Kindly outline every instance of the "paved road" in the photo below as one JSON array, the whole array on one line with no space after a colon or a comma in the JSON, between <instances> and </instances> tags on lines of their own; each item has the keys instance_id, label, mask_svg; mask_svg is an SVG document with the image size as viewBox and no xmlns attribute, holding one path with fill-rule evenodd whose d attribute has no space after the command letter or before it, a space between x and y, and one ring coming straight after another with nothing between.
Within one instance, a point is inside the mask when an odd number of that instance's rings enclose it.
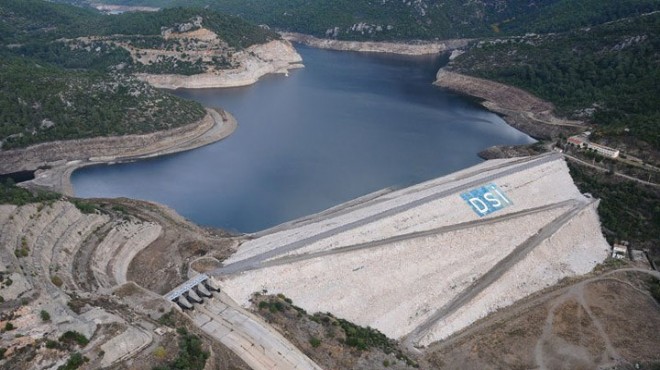
<instances>
[{"instance_id":1,"label":"paved road","mask_svg":"<svg viewBox=\"0 0 660 370\"><path fill-rule=\"evenodd\" d=\"M596 200L592 200L591 202L583 203L578 202L570 209L542 228L535 234L516 247L511 253L497 263L488 271L460 293L453 299L438 310L410 333L404 341L409 348L418 344L419 340L424 337L433 326L439 321L455 312L500 278L513 266L519 262L538 245L558 231L564 224L572 219L580 212L587 207L591 206Z\"/></svg>"},{"instance_id":2,"label":"paved road","mask_svg":"<svg viewBox=\"0 0 660 370\"><path fill-rule=\"evenodd\" d=\"M214 270L208 273L212 276L227 275L258 268L262 261L291 252L316 242L368 224L384 218L392 216L419 206L473 187L484 184L499 178L556 160L562 156L558 153L552 152L540 156L514 162L514 164L508 163L508 168L474 180L442 190L427 196L391 208L328 230L323 231L315 235L278 247L257 255Z\"/></svg>"},{"instance_id":3,"label":"paved road","mask_svg":"<svg viewBox=\"0 0 660 370\"><path fill-rule=\"evenodd\" d=\"M315 214L304 216L300 218L277 225L268 229L249 234L250 238L259 238L271 234L289 229L296 228L320 221L325 218L334 217L362 208L368 205L372 205L386 200L388 199L382 196L394 192L394 188L386 188L377 191L349 201L327 209Z\"/></svg>"},{"instance_id":4,"label":"paved road","mask_svg":"<svg viewBox=\"0 0 660 370\"><path fill-rule=\"evenodd\" d=\"M318 252L290 256L286 256L273 260L263 261L257 268L271 267L311 259L332 255L352 252L360 250L379 247L402 241L425 237L466 229L495 224L517 218L562 207L567 206L574 206L579 202L571 199L557 203L529 209L491 218L475 220L453 225L440 227L428 230L404 234L384 239L351 245Z\"/></svg>"},{"instance_id":5,"label":"paved road","mask_svg":"<svg viewBox=\"0 0 660 370\"><path fill-rule=\"evenodd\" d=\"M582 160L570 155L564 153L564 157L565 157L582 165L590 167L602 172L610 171L608 169L598 166L592 164ZM646 181L627 175L617 172L613 172L614 175L633 181L646 185L656 187L660 187L660 184L658 184Z\"/></svg>"},{"instance_id":6,"label":"paved road","mask_svg":"<svg viewBox=\"0 0 660 370\"><path fill-rule=\"evenodd\" d=\"M376 204L394 199L386 196L398 190L391 188L386 188L352 200L312 215L278 225L266 230L250 234L251 237L257 238L280 231L321 221L331 216L336 217ZM409 188L399 189L407 195L416 192L424 191L434 187L445 185L450 182L452 182L475 176L485 171L493 171L504 167L513 166L520 163L528 161L530 157L525 157L515 160L510 160L504 163L491 166L486 169L481 168L475 169L468 168L456 174L438 179L429 180L428 182L415 185Z\"/></svg>"},{"instance_id":7,"label":"paved road","mask_svg":"<svg viewBox=\"0 0 660 370\"><path fill-rule=\"evenodd\" d=\"M196 324L209 335L222 343L244 360L253 370L288 370L292 369L321 370L319 366L281 335L259 318L241 308L223 292L210 299L206 299L203 304L195 304L194 310L187 313Z\"/></svg>"}]
</instances>

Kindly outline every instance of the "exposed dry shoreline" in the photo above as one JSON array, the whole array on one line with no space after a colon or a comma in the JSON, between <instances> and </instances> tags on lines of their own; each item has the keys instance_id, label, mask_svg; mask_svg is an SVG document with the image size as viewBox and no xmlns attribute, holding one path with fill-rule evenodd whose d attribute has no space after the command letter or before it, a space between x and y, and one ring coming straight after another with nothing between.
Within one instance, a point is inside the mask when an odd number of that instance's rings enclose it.
<instances>
[{"instance_id":1,"label":"exposed dry shoreline","mask_svg":"<svg viewBox=\"0 0 660 370\"><path fill-rule=\"evenodd\" d=\"M428 55L437 54L463 48L467 46L469 39L458 39L433 42L426 41L408 42L392 42L348 41L329 39L321 39L308 35L296 33L282 32L282 37L288 41L301 43L315 48L345 51L388 53L406 55Z\"/></svg>"},{"instance_id":2,"label":"exposed dry shoreline","mask_svg":"<svg viewBox=\"0 0 660 370\"><path fill-rule=\"evenodd\" d=\"M73 195L73 189L69 177L76 169L91 165L116 163L148 158L190 150L216 142L229 136L237 127L237 122L231 114L219 109L207 109L207 114L202 120L179 128L140 135L133 135L50 142L31 146L27 148L0 152L0 173L9 173L21 170L36 170L35 179L20 184L26 187L35 187L63 193L67 195Z\"/></svg>"},{"instance_id":3,"label":"exposed dry shoreline","mask_svg":"<svg viewBox=\"0 0 660 370\"><path fill-rule=\"evenodd\" d=\"M201 88L218 88L247 86L255 83L263 76L269 74L287 74L289 70L303 67L302 59L290 42L283 40L274 40L265 44L255 45L239 52L234 56L239 65L236 69L223 70L212 73L205 73L188 76L184 75L168 74L157 75L153 74L135 74L139 79L148 83L157 88L173 89L184 88L196 89Z\"/></svg>"},{"instance_id":4,"label":"exposed dry shoreline","mask_svg":"<svg viewBox=\"0 0 660 370\"><path fill-rule=\"evenodd\" d=\"M149 134L50 142L15 150L0 151L0 173L37 170L33 181L23 182L23 186L44 188L70 195L74 195L69 176L77 169L89 165L130 161L174 153L192 149L223 139L232 133L236 127L236 121L231 115L221 110L207 109L208 113L201 121L174 129ZM444 68L438 71L434 84L463 94L481 99L484 107L500 115L512 126L537 139L550 139L561 133L568 134L581 131L585 128L581 122L563 120L552 115L553 105L519 89L495 82L455 73ZM289 69L302 67L301 58L289 41L276 40L262 45L256 45L248 49L239 68L227 71L220 75L137 75L143 80L159 88L209 88L241 86L256 83L261 76L272 73L286 73ZM412 55L435 54L459 49L465 46L469 40L448 40L443 42L411 44L379 42L356 42L318 39L308 35L283 33L285 39L306 44L313 47L349 51L390 53Z\"/></svg>"},{"instance_id":5,"label":"exposed dry shoreline","mask_svg":"<svg viewBox=\"0 0 660 370\"><path fill-rule=\"evenodd\" d=\"M583 122L577 121L569 121L558 117L553 114L554 106L550 103L539 98L523 90L500 83L453 72L442 67L438 72L434 84L462 94L477 98L482 100L481 105L489 110L502 116L505 121L513 127L527 134L536 139L546 140L556 138L561 132L565 135L580 132L587 128Z\"/></svg>"},{"instance_id":6,"label":"exposed dry shoreline","mask_svg":"<svg viewBox=\"0 0 660 370\"><path fill-rule=\"evenodd\" d=\"M441 68L436 75L435 85L446 88L458 93L482 100L481 105L487 109L501 116L510 125L536 139L545 140L555 138L561 133L568 135L583 131L587 128L584 122L566 120L553 115L554 106L550 103L539 98L521 89L492 81L469 76L453 72L446 68ZM365 42L322 39L308 35L296 33L280 33L287 40L300 43L316 48L345 51L388 53L406 55L430 55L453 51L451 60L455 53L460 54L469 43L470 39L460 39L431 42L424 41L403 43L391 42ZM488 149L496 150L499 148L495 147Z\"/></svg>"},{"instance_id":7,"label":"exposed dry shoreline","mask_svg":"<svg viewBox=\"0 0 660 370\"><path fill-rule=\"evenodd\" d=\"M14 150L0 151L0 173L10 173L22 171L36 171L34 180L24 182L21 186L43 188L73 196L73 190L70 180L71 173L79 168L92 165L130 161L174 153L194 149L220 140L228 136L235 130L237 123L232 115L220 109L207 109L207 114L202 120L178 128L141 135L131 135L48 142ZM255 45L238 54L239 67L216 74L205 74L189 76L177 75L158 75L138 74L137 77L157 88L175 89L180 88L213 88L243 86L256 83L262 76L273 73L287 73L290 69L303 67L302 59L290 42L283 40L275 40L265 44Z\"/></svg>"}]
</instances>

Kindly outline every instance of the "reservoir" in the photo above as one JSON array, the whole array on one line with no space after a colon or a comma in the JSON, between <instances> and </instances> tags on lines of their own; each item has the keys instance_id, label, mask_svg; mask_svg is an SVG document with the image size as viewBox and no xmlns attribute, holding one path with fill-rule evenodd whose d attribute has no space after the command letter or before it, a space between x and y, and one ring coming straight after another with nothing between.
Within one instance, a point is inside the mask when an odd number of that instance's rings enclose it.
<instances>
[{"instance_id":1,"label":"reservoir","mask_svg":"<svg viewBox=\"0 0 660 370\"><path fill-rule=\"evenodd\" d=\"M224 89L176 90L175 95L198 101L206 106L223 108L235 116L238 122L238 129L223 141L191 151L137 162L84 168L75 172L72 177L75 194L80 197L127 197L155 201L167 205L195 223L243 232L255 232L335 205L386 187L402 187L443 175L479 163L478 152L492 145L530 144L534 140L507 125L502 119L469 100L432 85L437 70L447 61L446 57L414 57L329 51L297 46L306 68L291 71L289 76L278 75L266 76L252 86Z\"/></svg>"}]
</instances>

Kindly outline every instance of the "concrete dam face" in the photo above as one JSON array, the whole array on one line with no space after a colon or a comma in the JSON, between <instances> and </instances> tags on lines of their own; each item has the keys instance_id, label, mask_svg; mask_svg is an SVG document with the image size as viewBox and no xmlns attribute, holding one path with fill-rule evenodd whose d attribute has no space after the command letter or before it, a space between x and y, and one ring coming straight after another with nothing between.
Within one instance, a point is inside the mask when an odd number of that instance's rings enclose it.
<instances>
[{"instance_id":1,"label":"concrete dam face","mask_svg":"<svg viewBox=\"0 0 660 370\"><path fill-rule=\"evenodd\" d=\"M558 282L561 278L588 273L609 254L609 246L602 235L596 208L599 201L581 194L572 181L566 164L559 153L550 153L534 157L492 160L456 173L396 191L384 190L254 235L221 268L209 273L221 290L238 303L247 306L252 293L266 291L270 294L283 293L308 312L328 312L361 325L376 328L390 337L403 340L412 346L423 347L449 336L494 311Z\"/></svg>"}]
</instances>

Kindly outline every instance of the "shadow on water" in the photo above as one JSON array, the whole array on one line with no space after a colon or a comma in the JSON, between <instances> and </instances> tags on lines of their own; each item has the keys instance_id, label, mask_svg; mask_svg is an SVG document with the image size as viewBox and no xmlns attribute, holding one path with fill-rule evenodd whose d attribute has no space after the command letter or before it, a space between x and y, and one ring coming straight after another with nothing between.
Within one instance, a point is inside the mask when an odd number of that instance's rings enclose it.
<instances>
[{"instance_id":1,"label":"shadow on water","mask_svg":"<svg viewBox=\"0 0 660 370\"><path fill-rule=\"evenodd\" d=\"M0 183L7 183L8 181L15 184L35 179L34 171L19 171L17 172L2 174L0 174Z\"/></svg>"}]
</instances>

